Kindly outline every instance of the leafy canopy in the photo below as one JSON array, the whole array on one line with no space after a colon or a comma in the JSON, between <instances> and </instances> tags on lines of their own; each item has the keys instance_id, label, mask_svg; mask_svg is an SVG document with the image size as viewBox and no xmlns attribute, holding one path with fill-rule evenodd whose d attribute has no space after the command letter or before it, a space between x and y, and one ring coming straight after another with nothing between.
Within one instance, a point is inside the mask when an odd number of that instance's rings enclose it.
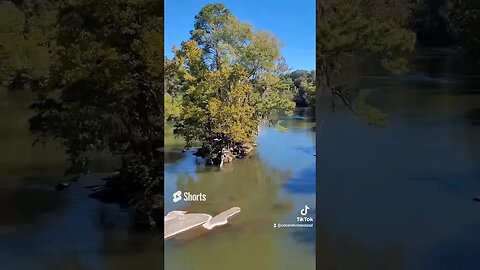
<instances>
[{"instance_id":1,"label":"leafy canopy","mask_svg":"<svg viewBox=\"0 0 480 270\"><path fill-rule=\"evenodd\" d=\"M56 21L56 29L49 75L38 92L38 98L31 107L35 114L30 121L30 129L37 137L37 142L46 142L51 138L62 145L70 158L71 166L67 174L80 175L87 173L89 164L88 153L92 151L105 151L122 160L121 170L128 192L141 194L141 198L150 198L142 194L162 194L161 177L164 157L155 149L163 145L163 2L151 0L111 0L107 1L85 0L70 1L59 9Z\"/></svg>"},{"instance_id":2,"label":"leafy canopy","mask_svg":"<svg viewBox=\"0 0 480 270\"><path fill-rule=\"evenodd\" d=\"M166 62L166 91L182 101L180 108L181 112L175 118L175 133L185 138L188 146L194 141L200 141L206 149L216 141L221 140L226 148L236 143L250 143L254 141L258 128L262 121L272 120L272 115L278 112L291 113L294 107L289 86L284 82L285 63L280 53L282 43L268 31L255 31L250 25L240 22L223 4L208 4L195 17L194 30L191 31L191 39L182 43L180 49L174 48L175 55L173 59Z\"/></svg>"},{"instance_id":3,"label":"leafy canopy","mask_svg":"<svg viewBox=\"0 0 480 270\"><path fill-rule=\"evenodd\" d=\"M18 7L8 2L4 2L0 1L0 83L5 83L10 88L23 88L25 84L35 84L44 77L48 76L50 60L48 49L48 42L53 26L54 10L47 7L37 11L36 16L29 17L22 8L24 4L18 3Z\"/></svg>"},{"instance_id":4,"label":"leafy canopy","mask_svg":"<svg viewBox=\"0 0 480 270\"><path fill-rule=\"evenodd\" d=\"M286 75L287 79L290 84L294 94L294 98L297 105L303 107L307 106L315 109L315 103L316 101L315 96L316 94L315 77L316 76L315 71L296 70Z\"/></svg>"}]
</instances>

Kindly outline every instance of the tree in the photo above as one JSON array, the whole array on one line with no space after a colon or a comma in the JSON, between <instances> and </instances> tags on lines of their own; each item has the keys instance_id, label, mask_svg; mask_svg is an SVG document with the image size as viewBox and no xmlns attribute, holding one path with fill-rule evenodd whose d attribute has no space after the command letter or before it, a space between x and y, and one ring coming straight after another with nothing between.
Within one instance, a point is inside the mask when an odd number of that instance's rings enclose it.
<instances>
[{"instance_id":1,"label":"tree","mask_svg":"<svg viewBox=\"0 0 480 270\"><path fill-rule=\"evenodd\" d=\"M297 106L304 107L308 106L314 109L315 105L315 94L316 90L315 83L315 71L295 70L286 76L290 83L294 93L294 98Z\"/></svg>"},{"instance_id":2,"label":"tree","mask_svg":"<svg viewBox=\"0 0 480 270\"><path fill-rule=\"evenodd\" d=\"M3 2L10 2L16 6L23 14L22 28L21 32L25 39L27 39L31 33L34 28L43 27L48 26L45 23L50 11L55 10L55 7L59 6L63 0L12 0L8 1L0 0L0 5ZM45 28L42 29L45 30Z\"/></svg>"},{"instance_id":3,"label":"tree","mask_svg":"<svg viewBox=\"0 0 480 270\"><path fill-rule=\"evenodd\" d=\"M260 124L264 121L272 121L272 117L276 112L290 113L294 107L291 97L290 89L283 79L285 64L280 52L281 44L271 33L264 31L255 31L250 25L242 23L222 4L208 4L195 17L195 28L191 32L191 39L182 43L180 49L174 48L175 57L166 63L166 81L176 81L175 90L166 90L180 95L182 100L181 113L175 119L175 134L184 138L189 146L197 140L203 145L198 154L206 158L208 164L222 164L247 155L251 150L250 144L254 141Z\"/></svg>"},{"instance_id":4,"label":"tree","mask_svg":"<svg viewBox=\"0 0 480 270\"><path fill-rule=\"evenodd\" d=\"M164 102L165 120L168 121L180 116L181 112L181 101L182 100L175 97L168 93L165 93L164 98Z\"/></svg>"},{"instance_id":5,"label":"tree","mask_svg":"<svg viewBox=\"0 0 480 270\"><path fill-rule=\"evenodd\" d=\"M418 43L428 46L447 46L452 45L453 41L454 41L448 18L451 6L450 0L416 0L412 8L412 16L410 25L417 35L417 39Z\"/></svg>"},{"instance_id":6,"label":"tree","mask_svg":"<svg viewBox=\"0 0 480 270\"><path fill-rule=\"evenodd\" d=\"M392 12L390 17L384 17L382 12L377 9L372 10L368 7L374 6L378 8L392 6L392 1L399 2L393 0L387 1L371 0L367 1L357 0L319 0L317 4L317 84L320 90L320 102L329 100L334 111L336 105L335 100L339 99L355 113L359 115L371 124L384 125L384 117L380 111L369 105L358 96L358 90L357 86L342 84L342 77L343 67L347 60L357 57L373 55L381 59L384 66L395 73L407 71L406 60L401 56L413 49L415 42L415 34L405 28L404 11L398 10L403 5L398 5L396 12ZM380 2L388 2L385 6ZM402 8L408 8L407 4Z\"/></svg>"},{"instance_id":7,"label":"tree","mask_svg":"<svg viewBox=\"0 0 480 270\"><path fill-rule=\"evenodd\" d=\"M476 61L480 61L480 13L480 2L472 0L451 0L451 5L449 18L451 23L452 30L459 41L461 46L469 53L473 56Z\"/></svg>"},{"instance_id":8,"label":"tree","mask_svg":"<svg viewBox=\"0 0 480 270\"><path fill-rule=\"evenodd\" d=\"M77 0L69 2L59 9L56 21L57 29L52 50L52 61L49 75L38 92L38 97L31 107L35 114L30 121L30 129L36 136L36 142L44 143L51 139L61 144L70 158L71 166L65 174L80 177L88 173L89 160L88 153L92 151L104 151L121 159L120 176L110 179L103 191L97 193L97 197L106 198L110 193L118 202L133 204L137 210L147 215L151 224L154 214L163 215L160 202L163 191L163 154L156 150L163 145L163 2L151 0L115 0L107 1L85 0Z\"/></svg>"},{"instance_id":9,"label":"tree","mask_svg":"<svg viewBox=\"0 0 480 270\"><path fill-rule=\"evenodd\" d=\"M28 33L25 31L27 14L22 10L13 5L6 2L1 4L0 15L0 57L1 61L0 66L0 83L5 83L11 89L17 89L30 88L35 85L44 77L48 75L50 60L48 50L48 39L52 29L52 16L55 12L51 9L39 11L36 17L29 20Z\"/></svg>"}]
</instances>

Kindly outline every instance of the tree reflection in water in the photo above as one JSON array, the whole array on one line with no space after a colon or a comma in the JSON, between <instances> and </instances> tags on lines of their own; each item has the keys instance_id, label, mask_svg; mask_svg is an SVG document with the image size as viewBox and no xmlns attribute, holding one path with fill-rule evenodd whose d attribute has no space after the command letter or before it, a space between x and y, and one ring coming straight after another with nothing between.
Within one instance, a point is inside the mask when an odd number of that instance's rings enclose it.
<instances>
[{"instance_id":1,"label":"tree reflection in water","mask_svg":"<svg viewBox=\"0 0 480 270\"><path fill-rule=\"evenodd\" d=\"M192 212L200 212L214 215L236 205L242 209L240 214L230 219L229 224L215 229L206 233L200 229L184 235L176 241L169 241L166 252L166 259L169 267L188 267L195 269L293 269L301 263L308 269L313 269L315 260L315 253L307 252L307 247L302 243L295 240L288 229L273 229L273 223L285 221L287 214L293 210L291 198L283 192L281 188L289 179L292 173L273 169L260 160L258 155L245 160L237 160L234 164L224 166L220 172L218 168L206 168L202 166L197 166L196 175L182 174L177 178L177 189L195 194L200 192L207 195L207 202L193 202L183 209Z\"/></svg>"}]
</instances>

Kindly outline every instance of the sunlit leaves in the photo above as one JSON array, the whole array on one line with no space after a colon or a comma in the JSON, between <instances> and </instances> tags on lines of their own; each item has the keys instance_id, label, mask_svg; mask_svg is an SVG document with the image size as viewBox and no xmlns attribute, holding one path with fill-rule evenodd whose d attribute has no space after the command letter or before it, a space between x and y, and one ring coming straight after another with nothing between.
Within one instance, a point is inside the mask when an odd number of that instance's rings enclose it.
<instances>
[{"instance_id":1,"label":"sunlit leaves","mask_svg":"<svg viewBox=\"0 0 480 270\"><path fill-rule=\"evenodd\" d=\"M174 97L168 93L165 93L164 98L164 102L165 120L171 120L176 118L180 116L182 111L181 103L181 99L178 97Z\"/></svg>"},{"instance_id":2,"label":"sunlit leaves","mask_svg":"<svg viewBox=\"0 0 480 270\"><path fill-rule=\"evenodd\" d=\"M182 43L180 49L174 48L175 57L166 63L166 73L167 91L182 100L181 113L175 118L175 133L185 139L189 146L194 141L200 141L206 148L219 138L227 144L244 143L251 143L255 140L260 122L270 120L275 113L291 113L296 105L292 101L291 85L284 75L286 68L280 53L282 43L268 31L255 31L252 26L241 22L222 4L212 4L204 7L195 18L195 24L191 39Z\"/></svg>"}]
</instances>

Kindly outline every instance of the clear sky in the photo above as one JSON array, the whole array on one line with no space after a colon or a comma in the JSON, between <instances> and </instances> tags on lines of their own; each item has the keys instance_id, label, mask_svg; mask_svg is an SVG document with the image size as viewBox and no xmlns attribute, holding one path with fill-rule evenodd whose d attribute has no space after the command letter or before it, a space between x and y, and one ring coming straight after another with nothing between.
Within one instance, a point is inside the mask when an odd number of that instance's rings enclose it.
<instances>
[{"instance_id":1,"label":"clear sky","mask_svg":"<svg viewBox=\"0 0 480 270\"><path fill-rule=\"evenodd\" d=\"M315 69L315 0L225 0L221 1L203 0L165 0L165 55L171 59L173 55L172 50L173 45L179 46L181 42L190 38L190 30L193 30L194 17L204 5L211 3L222 3L242 22L250 23L256 30L266 30L271 32L285 44L282 50L282 54L292 70L301 69L311 70Z\"/></svg>"}]
</instances>

